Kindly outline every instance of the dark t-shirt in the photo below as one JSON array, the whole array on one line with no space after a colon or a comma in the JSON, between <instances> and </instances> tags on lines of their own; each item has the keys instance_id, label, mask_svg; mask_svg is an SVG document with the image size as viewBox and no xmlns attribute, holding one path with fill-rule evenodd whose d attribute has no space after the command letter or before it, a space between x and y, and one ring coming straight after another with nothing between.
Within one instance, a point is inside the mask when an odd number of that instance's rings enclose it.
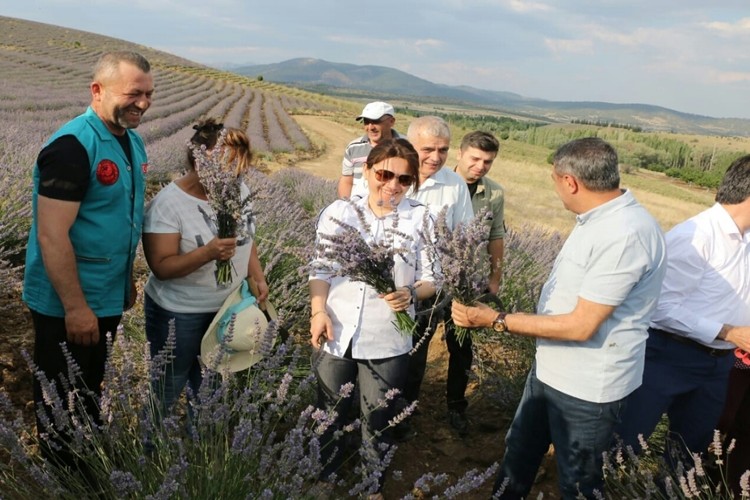
<instances>
[{"instance_id":1,"label":"dark t-shirt","mask_svg":"<svg viewBox=\"0 0 750 500\"><path fill-rule=\"evenodd\" d=\"M40 178L38 193L43 196L54 199L69 201L82 201L87 190L90 180L90 161L87 151L74 135L63 135L42 149L37 160ZM130 142L127 134L120 136L115 136L132 165Z\"/></svg>"}]
</instances>

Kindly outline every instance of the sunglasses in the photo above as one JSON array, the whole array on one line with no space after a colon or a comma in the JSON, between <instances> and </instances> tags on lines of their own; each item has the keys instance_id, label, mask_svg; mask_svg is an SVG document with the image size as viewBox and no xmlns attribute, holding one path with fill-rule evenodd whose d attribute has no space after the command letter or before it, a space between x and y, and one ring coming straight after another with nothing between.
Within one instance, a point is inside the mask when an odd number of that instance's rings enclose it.
<instances>
[{"instance_id":1,"label":"sunglasses","mask_svg":"<svg viewBox=\"0 0 750 500\"><path fill-rule=\"evenodd\" d=\"M387 182L391 181L396 176L399 184L403 186L408 187L412 185L414 181L414 176L407 174L402 174L397 176L394 172L388 170L382 169L374 170L375 179L379 182Z\"/></svg>"},{"instance_id":2,"label":"sunglasses","mask_svg":"<svg viewBox=\"0 0 750 500\"><path fill-rule=\"evenodd\" d=\"M366 125L374 124L376 125L381 123L384 119L384 118L377 119L377 120L365 118L363 118L363 124Z\"/></svg>"}]
</instances>

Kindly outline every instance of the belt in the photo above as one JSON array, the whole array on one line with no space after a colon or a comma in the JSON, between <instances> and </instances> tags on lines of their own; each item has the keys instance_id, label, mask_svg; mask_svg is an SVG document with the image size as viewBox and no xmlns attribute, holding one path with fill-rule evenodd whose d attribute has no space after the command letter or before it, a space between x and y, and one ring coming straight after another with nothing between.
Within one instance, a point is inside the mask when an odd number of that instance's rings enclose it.
<instances>
[{"instance_id":1,"label":"belt","mask_svg":"<svg viewBox=\"0 0 750 500\"><path fill-rule=\"evenodd\" d=\"M678 342L690 345L704 352L713 357L722 357L728 355L735 350L731 348L727 349L712 348L701 343L686 337L666 331L654 328L648 328L649 333L657 333L670 339Z\"/></svg>"}]
</instances>

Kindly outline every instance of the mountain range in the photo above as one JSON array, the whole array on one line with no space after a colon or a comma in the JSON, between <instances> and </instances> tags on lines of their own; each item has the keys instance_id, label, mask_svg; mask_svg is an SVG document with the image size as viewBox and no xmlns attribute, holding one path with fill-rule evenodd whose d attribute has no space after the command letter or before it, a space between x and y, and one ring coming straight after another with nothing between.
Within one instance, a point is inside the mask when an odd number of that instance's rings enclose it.
<instances>
[{"instance_id":1,"label":"mountain range","mask_svg":"<svg viewBox=\"0 0 750 500\"><path fill-rule=\"evenodd\" d=\"M640 127L645 130L728 136L750 136L750 119L716 118L686 113L650 104L626 103L553 101L523 96L512 92L484 90L468 86L452 86L434 83L399 70L382 66L338 63L312 58L296 58L273 64L239 66L225 68L239 74L335 95L373 99L408 101L418 103L447 104L479 108L545 122L569 122L575 120L594 122L624 124Z\"/></svg>"}]
</instances>

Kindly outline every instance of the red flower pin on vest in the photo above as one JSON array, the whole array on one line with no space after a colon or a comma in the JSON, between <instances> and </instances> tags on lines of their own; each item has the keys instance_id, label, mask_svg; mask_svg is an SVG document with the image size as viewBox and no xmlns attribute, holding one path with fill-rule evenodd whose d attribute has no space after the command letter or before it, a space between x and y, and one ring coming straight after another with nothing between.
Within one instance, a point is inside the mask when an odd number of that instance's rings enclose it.
<instances>
[{"instance_id":1,"label":"red flower pin on vest","mask_svg":"<svg viewBox=\"0 0 750 500\"><path fill-rule=\"evenodd\" d=\"M104 185L111 185L118 181L119 175L119 170L117 166L113 161L105 159L99 162L96 171L97 180Z\"/></svg>"}]
</instances>

